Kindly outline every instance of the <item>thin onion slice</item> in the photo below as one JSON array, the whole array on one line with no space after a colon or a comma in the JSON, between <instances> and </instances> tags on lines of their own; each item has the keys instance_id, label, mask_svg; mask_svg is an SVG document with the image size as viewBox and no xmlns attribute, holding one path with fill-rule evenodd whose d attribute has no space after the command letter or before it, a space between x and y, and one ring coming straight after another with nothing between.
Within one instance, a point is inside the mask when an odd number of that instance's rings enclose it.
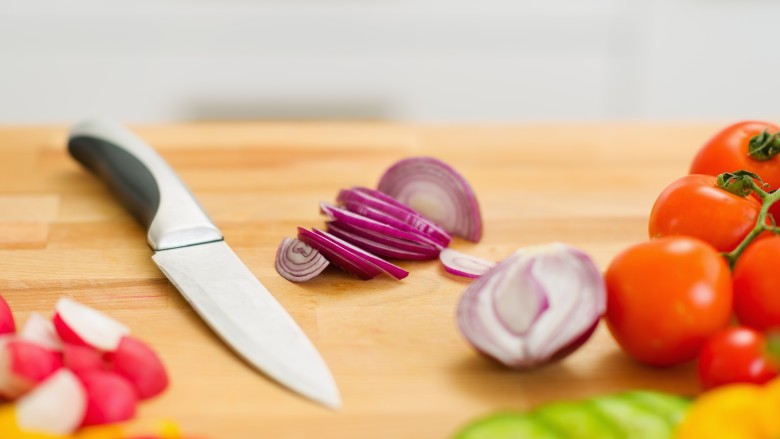
<instances>
[{"instance_id":1,"label":"thin onion slice","mask_svg":"<svg viewBox=\"0 0 780 439\"><path fill-rule=\"evenodd\" d=\"M436 158L428 157L413 157L399 161L388 169L381 178L377 189L405 204L441 226L450 233L476 243L482 238L482 221L479 206L472 188L462 175L449 165Z\"/></svg>"},{"instance_id":2,"label":"thin onion slice","mask_svg":"<svg viewBox=\"0 0 780 439\"><path fill-rule=\"evenodd\" d=\"M330 218L328 219L352 225L393 237L426 244L431 244L430 240L423 237L417 233L412 233L384 223L338 207L328 203L322 202L320 204L321 211Z\"/></svg>"},{"instance_id":3,"label":"thin onion slice","mask_svg":"<svg viewBox=\"0 0 780 439\"><path fill-rule=\"evenodd\" d=\"M392 198L377 191L359 187L350 189L340 190L337 199L346 209L395 226L401 229L415 232L424 235L443 247L448 246L452 239L451 235L440 226L409 208L394 200L391 204L387 200ZM382 214L375 217L370 214L377 211ZM375 194L381 194L382 198L378 198ZM388 221L386 217L391 217L393 221ZM401 225L394 224L399 221ZM368 210L368 214L362 211Z\"/></svg>"},{"instance_id":4,"label":"thin onion slice","mask_svg":"<svg viewBox=\"0 0 780 439\"><path fill-rule=\"evenodd\" d=\"M329 239L304 228L298 226L298 239L316 249L323 254L325 258L335 265L363 280L371 279L382 273L379 269L362 258L356 256L351 252L346 250Z\"/></svg>"},{"instance_id":5,"label":"thin onion slice","mask_svg":"<svg viewBox=\"0 0 780 439\"><path fill-rule=\"evenodd\" d=\"M414 260L421 260L432 259L436 257L436 253L421 253L400 249L350 232L339 226L337 223L329 222L327 225L327 232L360 248L379 256L395 259Z\"/></svg>"},{"instance_id":6,"label":"thin onion slice","mask_svg":"<svg viewBox=\"0 0 780 439\"><path fill-rule=\"evenodd\" d=\"M421 240L429 242L442 247L446 247L450 241L440 236L422 232L414 226L409 224L383 212L373 208L366 204L359 202L348 201L344 204L344 208L349 211L380 222L382 223L413 234L419 235Z\"/></svg>"},{"instance_id":7,"label":"thin onion slice","mask_svg":"<svg viewBox=\"0 0 780 439\"><path fill-rule=\"evenodd\" d=\"M448 248L442 250L439 255L439 258L447 272L458 276L476 278L482 275L497 264L496 262L476 257L454 250Z\"/></svg>"},{"instance_id":8,"label":"thin onion slice","mask_svg":"<svg viewBox=\"0 0 780 439\"><path fill-rule=\"evenodd\" d=\"M279 274L286 279L293 282L305 282L319 275L330 263L324 256L307 244L297 239L285 237L280 244L277 250L276 257L276 269Z\"/></svg>"},{"instance_id":9,"label":"thin onion slice","mask_svg":"<svg viewBox=\"0 0 780 439\"><path fill-rule=\"evenodd\" d=\"M380 270L397 279L400 280L408 276L409 272L377 256L351 244L333 235L318 229L312 228L313 233L333 242L337 246L352 254L356 258L361 258Z\"/></svg>"},{"instance_id":10,"label":"thin onion slice","mask_svg":"<svg viewBox=\"0 0 780 439\"><path fill-rule=\"evenodd\" d=\"M437 245L420 242L416 242L383 234L341 221L330 221L326 224L331 224L335 225L340 229L344 230L352 234L366 238L372 241L380 243L397 249L415 253L430 255L430 259L436 258L441 250Z\"/></svg>"}]
</instances>

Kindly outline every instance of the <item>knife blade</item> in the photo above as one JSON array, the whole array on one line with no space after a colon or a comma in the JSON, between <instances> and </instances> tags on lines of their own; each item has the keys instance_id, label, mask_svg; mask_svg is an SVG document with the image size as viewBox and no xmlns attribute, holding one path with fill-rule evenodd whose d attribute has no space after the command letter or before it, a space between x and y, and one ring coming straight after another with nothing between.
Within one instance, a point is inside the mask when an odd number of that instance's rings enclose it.
<instances>
[{"instance_id":1,"label":"knife blade","mask_svg":"<svg viewBox=\"0 0 780 439\"><path fill-rule=\"evenodd\" d=\"M75 159L102 179L147 230L147 241L154 253L152 259L197 313L229 347L256 369L296 392L328 407L337 408L341 403L338 388L326 364L315 347L295 321L230 248L219 231L187 187L163 158L140 138L119 124L110 121L90 120L75 124L69 133L68 150Z\"/></svg>"}]
</instances>

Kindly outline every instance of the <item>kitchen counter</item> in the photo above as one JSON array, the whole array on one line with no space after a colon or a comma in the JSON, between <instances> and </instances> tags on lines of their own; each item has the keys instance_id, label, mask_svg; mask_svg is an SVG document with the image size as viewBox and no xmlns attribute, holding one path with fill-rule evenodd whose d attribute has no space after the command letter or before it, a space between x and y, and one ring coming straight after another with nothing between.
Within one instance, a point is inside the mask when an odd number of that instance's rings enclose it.
<instances>
[{"instance_id":1,"label":"kitchen counter","mask_svg":"<svg viewBox=\"0 0 780 439\"><path fill-rule=\"evenodd\" d=\"M692 365L663 370L641 367L620 352L603 324L583 349L559 363L531 372L509 371L477 355L459 334L453 316L458 299L470 281L446 274L437 261L398 263L411 272L402 282L383 277L364 282L334 268L305 284L291 284L274 270L274 253L283 236L295 237L297 226L323 226L317 203L334 200L339 189L356 185L375 186L383 171L401 157L433 155L453 165L470 181L477 195L484 220L484 238L479 244L456 240L451 247L487 259L500 260L519 247L562 240L590 253L602 269L626 246L646 239L647 217L656 195L672 180L685 173L698 146L720 127L713 125L507 125L423 126L371 123L204 123L131 127L159 151L194 192L235 251L301 325L330 366L342 394L344 408L335 412L305 400L253 371L224 346L200 320L152 262L144 231L100 182L71 159L66 150L67 127L0 126L0 290L22 323L33 310L50 315L57 298L67 296L91 305L126 323L137 337L147 340L162 356L171 376L171 386L163 395L140 405L139 420L172 419L190 434L216 439L295 438L445 438L474 418L498 409L525 408L547 401L643 387L692 394L698 390Z\"/></svg>"}]
</instances>

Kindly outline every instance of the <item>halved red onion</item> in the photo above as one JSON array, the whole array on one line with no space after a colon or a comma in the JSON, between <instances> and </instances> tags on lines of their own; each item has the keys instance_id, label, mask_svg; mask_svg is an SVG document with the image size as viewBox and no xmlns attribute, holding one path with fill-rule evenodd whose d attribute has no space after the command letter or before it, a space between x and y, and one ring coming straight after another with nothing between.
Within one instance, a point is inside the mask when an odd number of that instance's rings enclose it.
<instances>
[{"instance_id":1,"label":"halved red onion","mask_svg":"<svg viewBox=\"0 0 780 439\"><path fill-rule=\"evenodd\" d=\"M405 270L377 256L351 244L333 235L313 227L312 232L320 236L325 239L329 240L337 246L351 254L353 258L363 260L391 276L399 280L405 278L409 273Z\"/></svg>"},{"instance_id":2,"label":"halved red onion","mask_svg":"<svg viewBox=\"0 0 780 439\"><path fill-rule=\"evenodd\" d=\"M284 278L293 282L305 282L315 277L319 274L329 265L329 261L321 254L306 243L296 239L285 237L280 244L277 250L276 257L276 270Z\"/></svg>"},{"instance_id":3,"label":"halved red onion","mask_svg":"<svg viewBox=\"0 0 780 439\"><path fill-rule=\"evenodd\" d=\"M335 265L363 280L371 279L382 273L379 269L362 258L354 255L354 253L345 249L329 239L304 228L298 226L298 239L316 249L323 254L326 259Z\"/></svg>"},{"instance_id":4,"label":"halved red onion","mask_svg":"<svg viewBox=\"0 0 780 439\"><path fill-rule=\"evenodd\" d=\"M379 256L395 259L414 260L421 260L432 259L436 257L436 252L423 253L410 251L391 246L353 233L339 226L338 223L328 222L327 227L327 232L360 248Z\"/></svg>"},{"instance_id":5,"label":"halved red onion","mask_svg":"<svg viewBox=\"0 0 780 439\"><path fill-rule=\"evenodd\" d=\"M385 201L390 197L379 192L364 188L357 187L350 189L340 190L337 199L346 209L394 226L403 230L419 233L435 242L442 247L448 246L452 239L451 235L441 227L418 213L396 201L392 203ZM375 197L372 193L381 194L383 198ZM371 215L377 211L382 214ZM386 218L391 216L392 220Z\"/></svg>"},{"instance_id":6,"label":"halved red onion","mask_svg":"<svg viewBox=\"0 0 780 439\"><path fill-rule=\"evenodd\" d=\"M464 177L449 165L436 158L428 157L413 157L399 161L388 169L381 178L378 185L378 190L408 206L439 225L452 234L477 243L482 236L482 221L479 206L473 190Z\"/></svg>"},{"instance_id":7,"label":"halved red onion","mask_svg":"<svg viewBox=\"0 0 780 439\"><path fill-rule=\"evenodd\" d=\"M330 221L327 223L335 225L340 229L345 230L352 234L357 235L382 244L402 250L415 253L420 253L430 255L430 259L436 258L441 250L438 246L424 242L417 242L391 236L370 230L341 221Z\"/></svg>"},{"instance_id":8,"label":"halved red onion","mask_svg":"<svg viewBox=\"0 0 780 439\"><path fill-rule=\"evenodd\" d=\"M452 249L447 248L440 251L439 258L443 265L445 270L450 273L459 276L472 278L476 278L482 275L491 268L496 265L496 262L472 256Z\"/></svg>"},{"instance_id":9,"label":"halved red onion","mask_svg":"<svg viewBox=\"0 0 780 439\"><path fill-rule=\"evenodd\" d=\"M460 330L476 349L510 367L523 369L537 367L564 357L587 341L597 326L606 306L606 294L603 278L593 260L579 249L560 243L555 243L544 246L521 249L491 269L467 288L459 303L457 317Z\"/></svg>"}]
</instances>

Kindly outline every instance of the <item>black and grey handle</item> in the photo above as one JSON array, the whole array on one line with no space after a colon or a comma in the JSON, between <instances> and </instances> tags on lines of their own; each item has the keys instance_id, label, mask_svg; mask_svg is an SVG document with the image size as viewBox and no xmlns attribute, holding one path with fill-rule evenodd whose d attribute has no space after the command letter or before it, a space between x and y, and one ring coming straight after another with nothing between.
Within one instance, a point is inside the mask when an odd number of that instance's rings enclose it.
<instances>
[{"instance_id":1,"label":"black and grey handle","mask_svg":"<svg viewBox=\"0 0 780 439\"><path fill-rule=\"evenodd\" d=\"M156 251L222 240L221 234L186 186L169 166L166 161L141 139L119 124L106 121L92 120L77 124L70 131L68 146L70 154L87 168L102 178L136 218L148 229L147 242Z\"/></svg>"}]
</instances>

